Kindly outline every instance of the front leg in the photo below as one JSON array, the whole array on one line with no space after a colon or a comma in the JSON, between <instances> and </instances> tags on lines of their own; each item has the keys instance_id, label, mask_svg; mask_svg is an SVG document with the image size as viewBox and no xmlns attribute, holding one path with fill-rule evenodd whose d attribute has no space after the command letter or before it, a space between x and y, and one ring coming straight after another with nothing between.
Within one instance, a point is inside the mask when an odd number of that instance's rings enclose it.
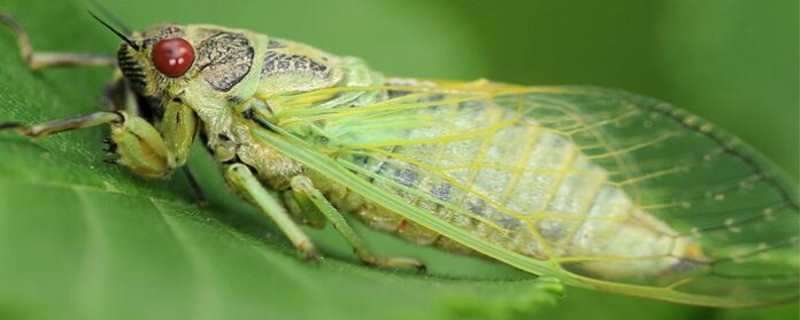
<instances>
[{"instance_id":1,"label":"front leg","mask_svg":"<svg viewBox=\"0 0 800 320\"><path fill-rule=\"evenodd\" d=\"M191 108L178 100L174 100L167 103L164 107L164 115L156 125L158 128L143 118L136 116L128 116L126 112L118 112L126 117L122 125L111 125L111 137L117 146L117 153L120 157L116 162L129 168L135 173L145 177L156 178L166 177L173 172L175 168L184 166L188 158L197 131L198 123L197 117ZM190 181L194 178L189 176Z\"/></svg>"},{"instance_id":2,"label":"front leg","mask_svg":"<svg viewBox=\"0 0 800 320\"><path fill-rule=\"evenodd\" d=\"M149 123L141 117L129 115L124 111L112 112L102 111L72 118L62 119L31 125L26 125L14 122L0 123L0 130L12 130L23 136L35 138L43 138L53 134L74 130L102 125L110 125L111 129L110 149L108 151L113 152L115 158L111 161L125 166L138 175L154 178L164 177L170 174L176 167L176 158L159 132Z\"/></svg>"},{"instance_id":3,"label":"front leg","mask_svg":"<svg viewBox=\"0 0 800 320\"><path fill-rule=\"evenodd\" d=\"M6 122L0 123L0 130L13 130L21 135L34 138L43 138L50 135L62 132L108 124L120 124L124 122L124 117L122 113L116 112L96 112L72 118L55 120L29 126L18 122Z\"/></svg>"},{"instance_id":4,"label":"front leg","mask_svg":"<svg viewBox=\"0 0 800 320\"><path fill-rule=\"evenodd\" d=\"M123 112L119 112L126 118L121 124L111 124L111 130L112 150L108 150L116 153L113 162L124 166L136 174L148 178L162 178L170 175L178 165L174 154L168 149L167 144L157 129L144 119L137 116L130 116Z\"/></svg>"},{"instance_id":5,"label":"front leg","mask_svg":"<svg viewBox=\"0 0 800 320\"><path fill-rule=\"evenodd\" d=\"M29 36L22 26L10 15L0 11L0 25L5 25L11 29L16 35L21 56L32 69L36 70L53 67L95 66L113 66L116 62L112 56L98 54L76 53L52 52L38 52L33 50Z\"/></svg>"}]
</instances>

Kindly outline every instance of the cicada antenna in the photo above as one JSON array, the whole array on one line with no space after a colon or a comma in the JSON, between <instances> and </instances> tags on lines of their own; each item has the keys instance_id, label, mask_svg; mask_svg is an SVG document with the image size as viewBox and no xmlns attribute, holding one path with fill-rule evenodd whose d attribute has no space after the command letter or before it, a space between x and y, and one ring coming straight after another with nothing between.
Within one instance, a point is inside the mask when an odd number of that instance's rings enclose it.
<instances>
[{"instance_id":1,"label":"cicada antenna","mask_svg":"<svg viewBox=\"0 0 800 320\"><path fill-rule=\"evenodd\" d=\"M133 48L138 51L140 50L140 47L127 35L116 29L108 23L100 18L89 9L89 14L100 23L121 39Z\"/></svg>"},{"instance_id":2,"label":"cicada antenna","mask_svg":"<svg viewBox=\"0 0 800 320\"><path fill-rule=\"evenodd\" d=\"M113 13L106 7L94 0L88 0L88 1L92 7L109 21L113 24L124 34L128 36L132 36L132 31L119 17ZM89 9L90 13L92 12L92 9Z\"/></svg>"}]
</instances>

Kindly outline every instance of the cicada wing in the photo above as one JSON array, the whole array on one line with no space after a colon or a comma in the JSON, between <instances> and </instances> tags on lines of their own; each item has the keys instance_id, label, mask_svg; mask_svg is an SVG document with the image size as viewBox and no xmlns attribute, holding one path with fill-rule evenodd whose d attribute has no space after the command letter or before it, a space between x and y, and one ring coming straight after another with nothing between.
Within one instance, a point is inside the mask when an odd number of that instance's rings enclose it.
<instances>
[{"instance_id":1,"label":"cicada wing","mask_svg":"<svg viewBox=\"0 0 800 320\"><path fill-rule=\"evenodd\" d=\"M676 249L669 256L648 258L675 262L673 266L658 273L643 277L618 278L586 273L585 264L607 264L610 269L627 263L623 260L593 261L579 259L561 262L562 266L579 276L664 289L645 294L668 300L683 300L678 295L685 293L702 297L718 297L722 300L716 302L699 298L683 302L699 304L754 305L797 300L800 281L800 225L796 184L787 180L785 175L756 151L738 139L698 117L661 101L614 90L583 87L564 87L560 93L529 94L531 100L556 107L559 111L552 112L543 108L531 108L528 114L538 119L553 119L553 124L544 124L568 136L592 162L601 166L610 173L609 181L621 188L641 211L667 224L677 237L698 245L681 255ZM599 286L623 292L636 289L607 283Z\"/></svg>"},{"instance_id":2,"label":"cicada wing","mask_svg":"<svg viewBox=\"0 0 800 320\"><path fill-rule=\"evenodd\" d=\"M758 305L797 298L798 279L798 237L800 222L796 189L767 161L747 146L699 118L652 99L617 91L584 87L523 88L481 82L466 84L455 83L361 89L375 101L351 107L315 108L302 102L316 100L302 95L271 103L278 111L255 136L328 179L343 184L366 199L482 253L532 273L558 276L566 283L678 302L722 306Z\"/></svg>"}]
</instances>

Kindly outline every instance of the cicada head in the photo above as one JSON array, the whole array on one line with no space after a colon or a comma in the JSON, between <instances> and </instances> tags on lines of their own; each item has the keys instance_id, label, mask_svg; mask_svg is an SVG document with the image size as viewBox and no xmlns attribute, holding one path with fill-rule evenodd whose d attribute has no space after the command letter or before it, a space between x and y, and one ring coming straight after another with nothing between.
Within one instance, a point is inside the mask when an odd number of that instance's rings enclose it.
<instances>
[{"instance_id":1,"label":"cicada head","mask_svg":"<svg viewBox=\"0 0 800 320\"><path fill-rule=\"evenodd\" d=\"M236 95L233 89L240 83L250 83L243 80L249 75L259 76L259 72L251 72L255 57L255 50L251 38L242 31L207 25L190 25L162 24L140 32L134 32L129 36L117 34L124 40L117 53L118 66L136 94L149 100L164 102L180 98L189 91L189 87L199 85L193 94L209 94L218 97L231 97Z\"/></svg>"},{"instance_id":2,"label":"cicada head","mask_svg":"<svg viewBox=\"0 0 800 320\"><path fill-rule=\"evenodd\" d=\"M187 37L183 26L168 24L154 27L142 32L135 32L121 44L117 54L118 65L124 76L136 93L146 97L175 97L188 80L192 78L198 71L195 65L195 44Z\"/></svg>"},{"instance_id":3,"label":"cicada head","mask_svg":"<svg viewBox=\"0 0 800 320\"><path fill-rule=\"evenodd\" d=\"M139 110L152 115L157 115L163 113L162 105L168 101L175 100L180 101L180 96L189 82L200 72L196 66L195 41L200 41L187 36L187 27L173 24L165 24L152 27L141 32L132 32L123 27L125 32L119 31L103 20L92 14L99 22L123 41L120 46L117 53L117 64L127 83L139 102L139 106L149 110ZM159 117L146 117L152 121Z\"/></svg>"}]
</instances>

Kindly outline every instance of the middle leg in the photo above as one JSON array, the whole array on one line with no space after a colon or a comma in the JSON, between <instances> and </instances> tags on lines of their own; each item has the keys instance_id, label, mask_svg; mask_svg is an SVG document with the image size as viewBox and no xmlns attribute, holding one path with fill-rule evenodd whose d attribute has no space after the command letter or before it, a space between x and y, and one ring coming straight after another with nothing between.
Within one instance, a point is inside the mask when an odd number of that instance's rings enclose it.
<instances>
[{"instance_id":1,"label":"middle leg","mask_svg":"<svg viewBox=\"0 0 800 320\"><path fill-rule=\"evenodd\" d=\"M314 187L312 182L307 176L296 176L291 179L291 187L293 192L300 198L309 200L333 225L336 230L343 236L352 247L354 252L365 264L381 268L396 269L415 269L419 271L426 271L426 266L420 261L412 258L402 257L380 257L373 254L366 246L363 241L348 223L344 217L327 199L319 190Z\"/></svg>"},{"instance_id":2,"label":"middle leg","mask_svg":"<svg viewBox=\"0 0 800 320\"><path fill-rule=\"evenodd\" d=\"M236 193L245 199L256 205L264 213L276 223L278 227L286 236L301 255L306 259L317 259L319 256L317 251L311 240L303 231L295 221L293 221L287 211L277 198L268 192L258 179L246 165L240 163L236 163L227 166L224 171L224 176L226 180Z\"/></svg>"}]
</instances>

